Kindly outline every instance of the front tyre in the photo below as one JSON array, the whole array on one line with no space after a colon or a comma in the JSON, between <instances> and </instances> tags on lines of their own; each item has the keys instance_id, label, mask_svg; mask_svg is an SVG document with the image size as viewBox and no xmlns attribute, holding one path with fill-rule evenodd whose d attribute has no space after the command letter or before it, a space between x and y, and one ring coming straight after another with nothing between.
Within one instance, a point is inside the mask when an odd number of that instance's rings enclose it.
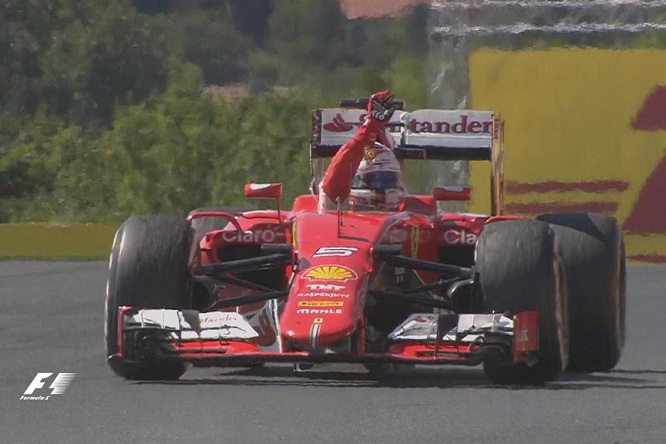
<instances>
[{"instance_id":1,"label":"front tyre","mask_svg":"<svg viewBox=\"0 0 666 444\"><path fill-rule=\"evenodd\" d=\"M484 297L484 303L488 311L516 313L523 311L536 311L538 315L539 350L536 362L511 362L513 358L500 353L488 353L484 362L484 371L491 381L500 384L541 384L556 378L565 369L568 355L568 339L567 304L565 279L553 233L547 223L531 220L512 220L492 223L485 226L478 240L476 267Z\"/></svg>"},{"instance_id":2,"label":"front tyre","mask_svg":"<svg viewBox=\"0 0 666 444\"><path fill-rule=\"evenodd\" d=\"M176 361L160 361L148 358L130 361L119 357L118 314L118 307L183 309L189 307L191 282L189 266L193 251L193 231L188 221L163 216L150 216L146 217L132 217L123 223L116 233L110 258L105 309L105 339L108 364L116 374L127 379L146 380L176 380L185 372L184 362Z\"/></svg>"}]
</instances>

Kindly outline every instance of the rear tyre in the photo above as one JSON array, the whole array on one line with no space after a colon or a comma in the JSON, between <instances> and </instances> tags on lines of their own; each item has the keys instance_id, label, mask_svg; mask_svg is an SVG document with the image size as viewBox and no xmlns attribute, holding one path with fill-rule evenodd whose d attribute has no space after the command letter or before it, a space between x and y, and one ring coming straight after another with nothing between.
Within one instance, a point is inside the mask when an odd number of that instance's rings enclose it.
<instances>
[{"instance_id":1,"label":"rear tyre","mask_svg":"<svg viewBox=\"0 0 666 444\"><path fill-rule=\"evenodd\" d=\"M568 370L589 372L602 371L609 371L617 365L623 348L625 336L626 284L625 256L621 230L615 218L599 214L577 213L544 214L537 219L550 223L560 243L563 263L567 277L567 287L569 298L569 316L571 340Z\"/></svg>"},{"instance_id":2,"label":"rear tyre","mask_svg":"<svg viewBox=\"0 0 666 444\"><path fill-rule=\"evenodd\" d=\"M190 257L192 249L193 231L188 221L163 216L150 216L146 217L133 217L124 222L118 230L115 237L110 258L105 310L105 338L108 364L116 374L127 379L146 380L176 380L185 372L185 364L179 361L158 361L154 359L132 360L123 359L118 356L118 307L123 306L131 306L137 308L159 308L182 309L189 307L191 280L189 269Z\"/></svg>"},{"instance_id":3,"label":"rear tyre","mask_svg":"<svg viewBox=\"0 0 666 444\"><path fill-rule=\"evenodd\" d=\"M553 234L547 223L531 220L513 220L492 223L484 227L478 241L476 267L478 272L486 308L491 311L515 313L523 311L534 311L538 313L539 352L535 363L512 363L512 357L500 352L487 354L484 363L484 371L490 380L498 384L541 384L556 378L565 369L568 352L568 332L566 316L566 290L563 271L554 242Z\"/></svg>"}]
</instances>

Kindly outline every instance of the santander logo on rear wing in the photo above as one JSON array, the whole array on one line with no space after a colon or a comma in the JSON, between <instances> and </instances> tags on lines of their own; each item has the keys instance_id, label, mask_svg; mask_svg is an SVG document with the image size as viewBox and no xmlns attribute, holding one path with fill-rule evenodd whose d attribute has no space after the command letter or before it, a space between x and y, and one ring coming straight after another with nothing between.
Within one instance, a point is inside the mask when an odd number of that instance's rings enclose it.
<instances>
[{"instance_id":1,"label":"santander logo on rear wing","mask_svg":"<svg viewBox=\"0 0 666 444\"><path fill-rule=\"evenodd\" d=\"M498 117L492 111L458 110L421 109L410 112L396 112L387 126L388 131L393 137L396 143L395 152L400 158L430 158L446 160L490 160L492 140L500 126ZM329 157L335 154L338 148L352 137L357 129L365 120L366 112L362 110L342 108L325 108L312 111L311 157Z\"/></svg>"}]
</instances>

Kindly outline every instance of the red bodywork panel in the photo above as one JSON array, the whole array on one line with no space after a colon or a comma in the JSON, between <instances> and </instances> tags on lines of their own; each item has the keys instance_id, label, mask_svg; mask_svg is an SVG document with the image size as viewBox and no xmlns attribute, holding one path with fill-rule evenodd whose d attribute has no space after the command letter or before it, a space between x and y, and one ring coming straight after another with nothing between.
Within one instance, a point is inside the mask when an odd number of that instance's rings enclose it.
<instances>
[{"instance_id":1,"label":"red bodywork panel","mask_svg":"<svg viewBox=\"0 0 666 444\"><path fill-rule=\"evenodd\" d=\"M513 353L514 361L518 361L529 357L530 354L538 351L539 347L538 324L538 315L536 311L520 312L514 318L514 330Z\"/></svg>"}]
</instances>

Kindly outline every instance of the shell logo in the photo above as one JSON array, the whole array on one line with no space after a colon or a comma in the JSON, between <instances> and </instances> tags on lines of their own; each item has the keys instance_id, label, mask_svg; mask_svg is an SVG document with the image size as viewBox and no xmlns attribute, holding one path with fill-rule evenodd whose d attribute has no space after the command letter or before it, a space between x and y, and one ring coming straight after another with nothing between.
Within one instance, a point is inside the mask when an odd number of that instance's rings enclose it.
<instances>
[{"instance_id":1,"label":"shell logo","mask_svg":"<svg viewBox=\"0 0 666 444\"><path fill-rule=\"evenodd\" d=\"M312 268L305 273L303 277L313 280L343 281L351 280L357 278L357 274L352 270L346 267L337 265L320 265Z\"/></svg>"}]
</instances>

